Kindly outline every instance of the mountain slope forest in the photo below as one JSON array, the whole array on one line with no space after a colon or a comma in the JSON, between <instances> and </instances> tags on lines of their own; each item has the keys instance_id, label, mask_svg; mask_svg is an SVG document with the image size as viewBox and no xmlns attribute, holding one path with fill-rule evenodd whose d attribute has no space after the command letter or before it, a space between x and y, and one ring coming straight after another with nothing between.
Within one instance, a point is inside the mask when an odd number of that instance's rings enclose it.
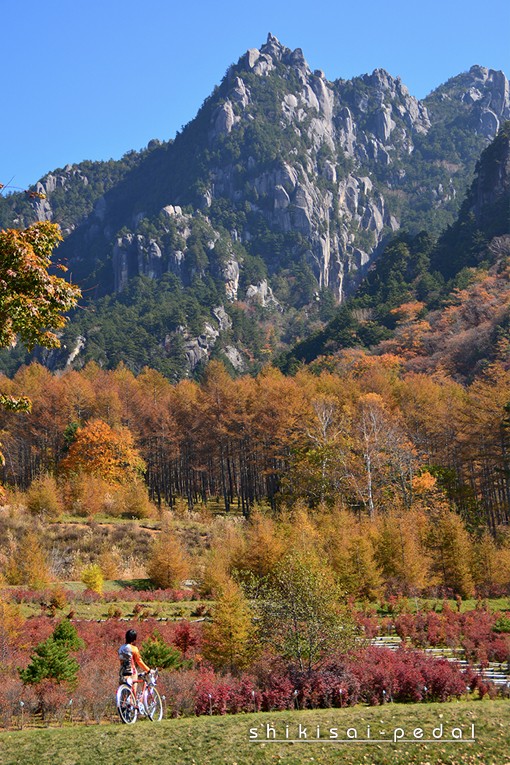
<instances>
[{"instance_id":1,"label":"mountain slope forest","mask_svg":"<svg viewBox=\"0 0 510 765\"><path fill-rule=\"evenodd\" d=\"M196 117L169 142L151 141L144 151L128 153L119 161L81 163L48 173L34 188L43 198L12 194L0 198L0 226L24 227L36 220L53 220L61 225L65 240L58 252L86 297L62 335L62 350L38 353L36 359L51 369L80 368L90 361L113 370L121 360L136 374L147 364L174 381L200 374L210 359L221 359L231 371L256 373L272 358L291 369L285 356L297 344L296 359L307 358L317 353L301 353L300 343L324 330L328 337L331 321L344 321L336 308L355 293L368 273L359 300L369 302L374 263L380 263L379 278L386 278L400 245L420 250L418 303L434 293L440 302L455 275L471 264L460 251L451 257L447 238L439 248L434 243L449 225L454 239L457 217L473 178L476 162L510 115L509 84L503 73L476 66L443 84L420 102L410 94L402 81L381 70L349 80L328 81L323 71L311 71L300 49L291 51L270 34L265 44L244 54L204 103ZM391 321L375 312L356 333L357 341L367 348L389 338ZM22 347L0 354L0 368L10 374L31 358ZM425 229L431 241L414 239ZM355 307L369 316L371 307Z\"/></svg>"}]
</instances>

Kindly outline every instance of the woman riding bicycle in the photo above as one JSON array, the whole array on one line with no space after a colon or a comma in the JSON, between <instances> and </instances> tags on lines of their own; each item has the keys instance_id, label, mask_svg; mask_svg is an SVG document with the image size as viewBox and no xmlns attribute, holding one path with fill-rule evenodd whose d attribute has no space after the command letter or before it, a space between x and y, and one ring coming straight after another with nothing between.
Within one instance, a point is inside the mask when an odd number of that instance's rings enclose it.
<instances>
[{"instance_id":1,"label":"woman riding bicycle","mask_svg":"<svg viewBox=\"0 0 510 765\"><path fill-rule=\"evenodd\" d=\"M164 712L163 701L156 687L158 676L158 670L149 668L141 658L139 650L136 645L137 634L135 630L131 629L126 632L125 644L121 646L118 653L121 664L120 669L120 681L116 696L116 703L118 712L123 723L132 724L136 721L139 714L147 717L151 721L161 721ZM138 681L140 677L139 670L143 673L142 689L138 693Z\"/></svg>"},{"instance_id":2,"label":"woman riding bicycle","mask_svg":"<svg viewBox=\"0 0 510 765\"><path fill-rule=\"evenodd\" d=\"M136 697L137 690L138 674L138 669L144 672L150 672L150 667L145 664L142 659L138 648L135 644L137 639L137 633L134 629L130 629L126 632L125 639L125 643L119 649L118 653L121 664L119 677L120 683L126 683L132 686Z\"/></svg>"}]
</instances>

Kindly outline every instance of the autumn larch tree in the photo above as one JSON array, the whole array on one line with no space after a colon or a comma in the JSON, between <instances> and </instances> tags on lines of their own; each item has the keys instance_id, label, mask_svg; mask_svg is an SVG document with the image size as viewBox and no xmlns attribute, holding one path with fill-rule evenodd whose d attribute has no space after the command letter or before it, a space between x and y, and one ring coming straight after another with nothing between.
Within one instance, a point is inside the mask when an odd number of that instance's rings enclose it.
<instances>
[{"instance_id":1,"label":"autumn larch tree","mask_svg":"<svg viewBox=\"0 0 510 765\"><path fill-rule=\"evenodd\" d=\"M114 430L104 421L97 419L93 419L77 431L75 439L70 446L68 454L62 461L60 467L65 473L72 474L84 473L97 476L109 482L118 483L134 480L144 471L145 464L134 445L133 437L129 429L122 427Z\"/></svg>"},{"instance_id":2,"label":"autumn larch tree","mask_svg":"<svg viewBox=\"0 0 510 765\"><path fill-rule=\"evenodd\" d=\"M51 578L46 552L41 545L40 537L34 530L26 530L17 544L13 541L7 553L7 558L4 569L4 574L8 584L17 585L26 585L36 588L42 588L48 585Z\"/></svg>"},{"instance_id":3,"label":"autumn larch tree","mask_svg":"<svg viewBox=\"0 0 510 765\"><path fill-rule=\"evenodd\" d=\"M187 555L175 533L169 528L165 528L161 532L152 549L147 566L147 573L149 577L156 586L164 589L178 586L189 575L190 564Z\"/></svg>"},{"instance_id":4,"label":"autumn larch tree","mask_svg":"<svg viewBox=\"0 0 510 765\"><path fill-rule=\"evenodd\" d=\"M212 663L215 668L236 672L247 668L255 656L257 648L256 631L251 610L248 602L241 589L233 580L229 579L225 584L213 610L212 622L205 625L202 647L204 658Z\"/></svg>"},{"instance_id":5,"label":"autumn larch tree","mask_svg":"<svg viewBox=\"0 0 510 765\"><path fill-rule=\"evenodd\" d=\"M247 573L259 578L263 578L271 574L277 564L284 554L284 545L279 535L275 522L268 516L257 510L252 514L247 530L245 544L233 551L232 566L237 572L238 577L242 578Z\"/></svg>"},{"instance_id":6,"label":"autumn larch tree","mask_svg":"<svg viewBox=\"0 0 510 765\"><path fill-rule=\"evenodd\" d=\"M471 571L472 551L472 544L468 533L460 516L447 508L443 507L437 507L430 516L426 543L430 550L432 558L432 568L442 586L451 589L463 598L473 597L474 585Z\"/></svg>"}]
</instances>

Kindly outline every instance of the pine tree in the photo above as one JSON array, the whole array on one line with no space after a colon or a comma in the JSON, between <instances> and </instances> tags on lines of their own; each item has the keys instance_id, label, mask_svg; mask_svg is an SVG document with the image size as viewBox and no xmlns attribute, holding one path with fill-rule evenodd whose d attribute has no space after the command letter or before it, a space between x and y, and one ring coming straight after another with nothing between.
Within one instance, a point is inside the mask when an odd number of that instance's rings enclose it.
<instances>
[{"instance_id":1,"label":"pine tree","mask_svg":"<svg viewBox=\"0 0 510 765\"><path fill-rule=\"evenodd\" d=\"M54 641L58 642L66 647L68 650L75 651L82 649L85 645L83 640L79 637L75 626L67 619L63 619L55 628L52 636Z\"/></svg>"},{"instance_id":2,"label":"pine tree","mask_svg":"<svg viewBox=\"0 0 510 765\"><path fill-rule=\"evenodd\" d=\"M182 663L181 653L171 645L166 642L159 631L155 630L142 644L141 649L141 653L144 661L151 667L157 667L161 669L178 669Z\"/></svg>"},{"instance_id":3,"label":"pine tree","mask_svg":"<svg viewBox=\"0 0 510 765\"><path fill-rule=\"evenodd\" d=\"M36 646L34 653L31 657L31 662L25 670L18 670L24 684L35 684L46 678L55 680L59 683L67 683L72 686L76 684L79 667L78 662L69 655L69 651L65 644L54 640L50 637Z\"/></svg>"},{"instance_id":4,"label":"pine tree","mask_svg":"<svg viewBox=\"0 0 510 765\"><path fill-rule=\"evenodd\" d=\"M79 638L75 627L67 620L63 620L55 628L51 636L37 645L31 657L31 662L26 668L17 670L24 684L35 684L45 679L52 679L59 683L65 683L71 687L76 686L79 665L75 658L70 655L70 651L76 651L84 646L83 641Z\"/></svg>"}]
</instances>

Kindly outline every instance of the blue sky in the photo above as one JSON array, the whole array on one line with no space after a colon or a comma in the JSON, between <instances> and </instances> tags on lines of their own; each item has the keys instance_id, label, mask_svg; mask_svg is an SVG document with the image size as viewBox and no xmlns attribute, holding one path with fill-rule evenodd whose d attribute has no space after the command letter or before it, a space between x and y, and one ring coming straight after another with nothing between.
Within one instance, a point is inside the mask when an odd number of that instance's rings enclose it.
<instances>
[{"instance_id":1,"label":"blue sky","mask_svg":"<svg viewBox=\"0 0 510 765\"><path fill-rule=\"evenodd\" d=\"M510 74L510 3L506 0L494 0L486 5L477 0L362 0L294 0L290 2L267 0L213 2L205 0L36 0L0 0L0 49L2 56L0 143L0 181L25 188L50 170L87 159L120 158L127 150L143 148L152 137L167 140L194 116L200 105L227 70L248 48L260 47L270 30L289 48L301 47L312 69L322 69L329 79L348 78L381 67L403 80L413 95L420 98L449 78L477 63Z\"/></svg>"}]
</instances>

